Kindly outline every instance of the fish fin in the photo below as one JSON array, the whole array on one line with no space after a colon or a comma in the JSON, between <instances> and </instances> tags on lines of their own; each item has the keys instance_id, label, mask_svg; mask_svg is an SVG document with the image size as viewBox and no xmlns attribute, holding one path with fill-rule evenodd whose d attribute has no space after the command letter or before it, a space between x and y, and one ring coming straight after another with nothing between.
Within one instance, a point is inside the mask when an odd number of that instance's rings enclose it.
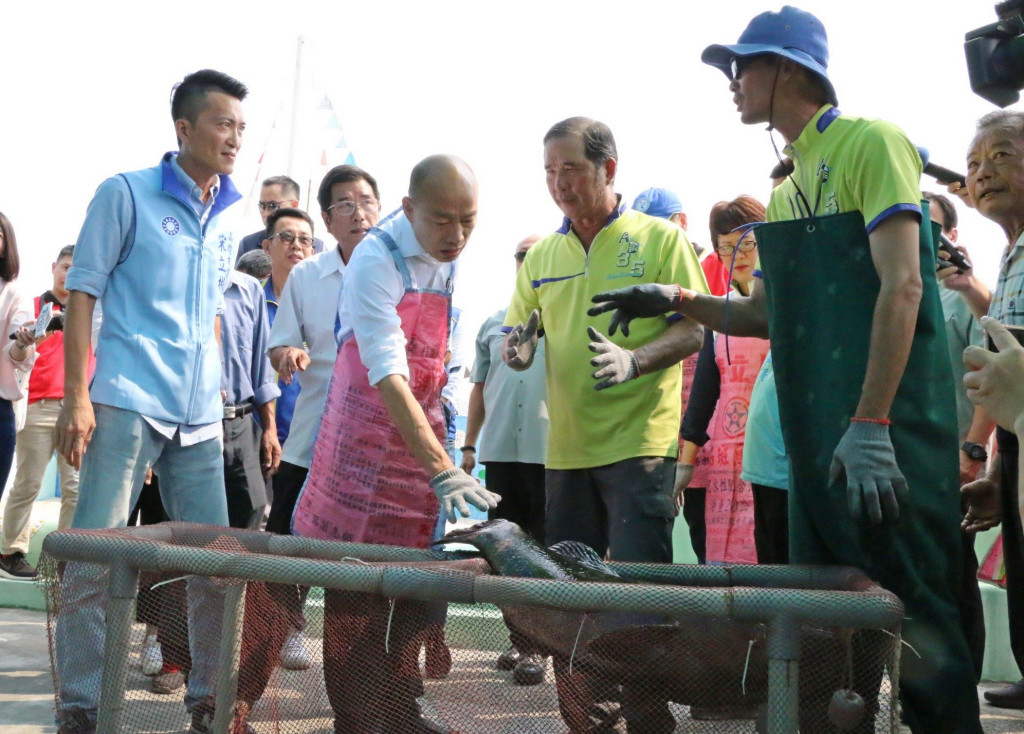
<instances>
[{"instance_id":1,"label":"fish fin","mask_svg":"<svg viewBox=\"0 0 1024 734\"><path fill-rule=\"evenodd\" d=\"M618 574L608 567L596 552L586 544L576 541L562 541L547 548L549 552L555 554L589 568L618 578Z\"/></svg>"}]
</instances>

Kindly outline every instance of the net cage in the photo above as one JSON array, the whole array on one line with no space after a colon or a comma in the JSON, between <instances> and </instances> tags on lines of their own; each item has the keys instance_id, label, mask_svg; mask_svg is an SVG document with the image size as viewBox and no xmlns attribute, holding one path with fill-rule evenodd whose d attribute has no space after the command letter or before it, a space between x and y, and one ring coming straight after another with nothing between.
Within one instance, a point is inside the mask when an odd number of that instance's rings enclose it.
<instances>
[{"instance_id":1,"label":"net cage","mask_svg":"<svg viewBox=\"0 0 1024 734\"><path fill-rule=\"evenodd\" d=\"M39 572L45 590L58 719L102 734L183 732L402 734L437 732L460 734L624 732L896 732L902 603L854 568L788 566L705 566L608 563L622 580L610 583L497 576L479 554L333 542L186 523L167 523L136 528L58 531L46 537ZM169 693L156 694L140 668L147 623L157 628L163 664L178 667L186 684ZM533 685L516 685L516 673L496 669L496 660L510 645L510 634L520 652L542 661L543 679ZM279 666L282 644L298 628L311 664L302 671Z\"/></svg>"}]
</instances>

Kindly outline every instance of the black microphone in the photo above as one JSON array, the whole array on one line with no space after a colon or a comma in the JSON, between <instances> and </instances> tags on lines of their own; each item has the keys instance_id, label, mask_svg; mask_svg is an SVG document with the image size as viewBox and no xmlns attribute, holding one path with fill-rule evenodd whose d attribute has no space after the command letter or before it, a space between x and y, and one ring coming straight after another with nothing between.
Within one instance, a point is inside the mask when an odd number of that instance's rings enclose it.
<instances>
[{"instance_id":1,"label":"black microphone","mask_svg":"<svg viewBox=\"0 0 1024 734\"><path fill-rule=\"evenodd\" d=\"M919 146L918 145L917 150L921 158L923 165L923 173L934 178L940 183L947 185L957 181L962 186L966 186L965 176L949 169L930 162L930 155L927 149Z\"/></svg>"}]
</instances>

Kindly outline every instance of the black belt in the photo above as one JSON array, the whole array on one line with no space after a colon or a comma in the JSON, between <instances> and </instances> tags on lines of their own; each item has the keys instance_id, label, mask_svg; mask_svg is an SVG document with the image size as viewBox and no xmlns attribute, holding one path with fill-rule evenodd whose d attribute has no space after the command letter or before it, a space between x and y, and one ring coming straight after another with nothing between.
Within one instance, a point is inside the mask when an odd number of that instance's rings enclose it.
<instances>
[{"instance_id":1,"label":"black belt","mask_svg":"<svg viewBox=\"0 0 1024 734\"><path fill-rule=\"evenodd\" d=\"M240 418L250 413L254 410L254 403L250 402L239 405L223 405L223 416L224 420L230 420Z\"/></svg>"}]
</instances>

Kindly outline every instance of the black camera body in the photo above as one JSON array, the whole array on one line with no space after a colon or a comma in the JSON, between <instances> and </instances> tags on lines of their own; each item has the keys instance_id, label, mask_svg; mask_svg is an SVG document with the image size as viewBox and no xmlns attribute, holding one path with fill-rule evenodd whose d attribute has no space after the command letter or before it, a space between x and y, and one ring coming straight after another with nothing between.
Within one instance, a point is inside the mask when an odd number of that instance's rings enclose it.
<instances>
[{"instance_id":1,"label":"black camera body","mask_svg":"<svg viewBox=\"0 0 1024 734\"><path fill-rule=\"evenodd\" d=\"M1006 107L1020 100L1019 92L1024 86L1024 0L1006 0L995 5L998 22L966 33L964 46L971 88L976 94L1000 107Z\"/></svg>"}]
</instances>

